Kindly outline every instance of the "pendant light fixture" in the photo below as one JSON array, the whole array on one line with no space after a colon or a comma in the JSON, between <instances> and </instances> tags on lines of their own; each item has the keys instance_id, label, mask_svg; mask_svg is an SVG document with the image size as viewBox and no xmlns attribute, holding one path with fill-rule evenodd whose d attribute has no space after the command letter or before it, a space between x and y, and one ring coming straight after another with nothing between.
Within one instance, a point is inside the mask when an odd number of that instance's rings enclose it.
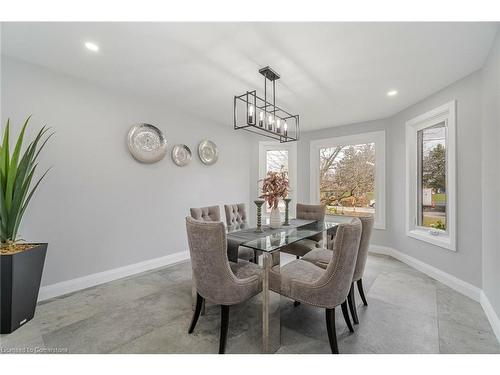
<instances>
[{"instance_id":1,"label":"pendant light fixture","mask_svg":"<svg viewBox=\"0 0 500 375\"><path fill-rule=\"evenodd\" d=\"M258 96L256 90L248 91L244 94L234 97L234 129L238 130L242 129L274 139L278 140L282 143L296 141L299 139L299 115L293 115L276 105L276 82L281 76L268 66L259 70L259 73L264 76L264 99ZM268 102L268 81L272 82L272 92Z\"/></svg>"}]
</instances>

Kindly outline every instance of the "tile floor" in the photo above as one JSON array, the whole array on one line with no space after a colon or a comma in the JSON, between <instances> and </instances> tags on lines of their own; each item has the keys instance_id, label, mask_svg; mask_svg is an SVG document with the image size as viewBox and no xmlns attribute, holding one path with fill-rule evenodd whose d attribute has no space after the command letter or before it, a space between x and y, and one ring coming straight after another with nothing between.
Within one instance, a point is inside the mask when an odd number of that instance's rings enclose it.
<instances>
[{"instance_id":1,"label":"tile floor","mask_svg":"<svg viewBox=\"0 0 500 375\"><path fill-rule=\"evenodd\" d=\"M187 330L191 317L191 276L190 263L186 262L119 280L40 303L35 318L12 334L0 336L0 352L139 353L216 353L218 348L219 310L217 306L207 306L206 314L201 317L193 335L188 335ZM486 317L479 304L400 262L386 256L370 255L365 272L364 280L369 306L363 307L357 294L360 324L355 327L355 333L350 334L339 311L337 315L337 328L340 353L500 353L500 347ZM324 318L324 310L302 305L293 308L293 302L282 297L281 322L282 345L278 353L330 353ZM260 349L260 307L256 297L246 303L231 309L227 353L257 353Z\"/></svg>"}]
</instances>

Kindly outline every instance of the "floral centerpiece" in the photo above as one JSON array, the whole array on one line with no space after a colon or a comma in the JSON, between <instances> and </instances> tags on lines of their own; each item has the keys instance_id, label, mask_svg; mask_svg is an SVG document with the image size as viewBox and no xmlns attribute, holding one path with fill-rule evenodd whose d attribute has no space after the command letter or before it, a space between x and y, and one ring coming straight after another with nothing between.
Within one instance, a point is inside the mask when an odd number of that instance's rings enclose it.
<instances>
[{"instance_id":1,"label":"floral centerpiece","mask_svg":"<svg viewBox=\"0 0 500 375\"><path fill-rule=\"evenodd\" d=\"M262 194L260 198L264 199L271 209L270 224L271 228L276 228L280 227L281 223L280 212L279 214L278 206L279 200L288 197L289 185L288 173L283 170L278 171L269 171L264 179L262 179Z\"/></svg>"}]
</instances>

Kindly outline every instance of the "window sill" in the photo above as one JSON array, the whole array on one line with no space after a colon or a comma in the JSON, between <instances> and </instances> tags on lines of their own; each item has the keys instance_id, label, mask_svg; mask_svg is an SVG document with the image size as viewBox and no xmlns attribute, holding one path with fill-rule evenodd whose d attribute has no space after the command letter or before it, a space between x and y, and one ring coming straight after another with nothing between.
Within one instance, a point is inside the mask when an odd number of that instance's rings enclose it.
<instances>
[{"instance_id":1,"label":"window sill","mask_svg":"<svg viewBox=\"0 0 500 375\"><path fill-rule=\"evenodd\" d=\"M438 232L438 234L431 234L430 230L422 229L414 229L407 232L407 236L429 243L433 245L441 247L451 251L456 251L455 246L448 234L442 232Z\"/></svg>"},{"instance_id":2,"label":"window sill","mask_svg":"<svg viewBox=\"0 0 500 375\"><path fill-rule=\"evenodd\" d=\"M386 227L384 222L380 222L376 220L375 221L373 227L373 229L380 230L386 230ZM360 216L353 215L343 214L345 215L337 214L332 214L326 213L326 218L330 217L330 218L338 216L340 217L351 218L359 217Z\"/></svg>"}]
</instances>

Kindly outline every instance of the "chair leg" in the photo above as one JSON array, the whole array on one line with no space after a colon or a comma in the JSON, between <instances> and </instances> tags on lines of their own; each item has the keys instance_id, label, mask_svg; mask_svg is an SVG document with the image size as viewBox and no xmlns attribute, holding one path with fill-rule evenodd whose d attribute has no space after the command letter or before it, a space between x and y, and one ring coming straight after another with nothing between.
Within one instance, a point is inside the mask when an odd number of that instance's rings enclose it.
<instances>
[{"instance_id":1,"label":"chair leg","mask_svg":"<svg viewBox=\"0 0 500 375\"><path fill-rule=\"evenodd\" d=\"M357 281L357 285L359 293L364 305L366 306L368 305L364 292L363 288L362 279L361 279Z\"/></svg>"},{"instance_id":2,"label":"chair leg","mask_svg":"<svg viewBox=\"0 0 500 375\"><path fill-rule=\"evenodd\" d=\"M201 311L201 316L204 316L206 312L206 302L207 301L203 300Z\"/></svg>"},{"instance_id":3,"label":"chair leg","mask_svg":"<svg viewBox=\"0 0 500 375\"><path fill-rule=\"evenodd\" d=\"M196 304L191 323L188 332L190 334L192 333L196 325L200 315L204 301L203 297L201 297L197 292L196 297Z\"/></svg>"},{"instance_id":4,"label":"chair leg","mask_svg":"<svg viewBox=\"0 0 500 375\"><path fill-rule=\"evenodd\" d=\"M298 301L294 301L294 307L296 307L300 305L300 302Z\"/></svg>"},{"instance_id":5,"label":"chair leg","mask_svg":"<svg viewBox=\"0 0 500 375\"><path fill-rule=\"evenodd\" d=\"M333 308L331 309L326 309L326 321L328 336L332 353L335 354L339 354L337 342L336 332L335 321L335 309Z\"/></svg>"},{"instance_id":6,"label":"chair leg","mask_svg":"<svg viewBox=\"0 0 500 375\"><path fill-rule=\"evenodd\" d=\"M229 323L229 306L227 305L221 305L221 322L220 333L219 350L219 354L224 354L227 340L228 327Z\"/></svg>"},{"instance_id":7,"label":"chair leg","mask_svg":"<svg viewBox=\"0 0 500 375\"><path fill-rule=\"evenodd\" d=\"M347 304L347 300L341 304L341 307L342 311L344 318L344 319L351 333L355 331L354 330L349 317Z\"/></svg>"},{"instance_id":8,"label":"chair leg","mask_svg":"<svg viewBox=\"0 0 500 375\"><path fill-rule=\"evenodd\" d=\"M348 301L349 307L353 321L354 324L359 324L359 320L358 318L356 305L355 298L354 287L354 283L352 283L351 286L350 291L348 295Z\"/></svg>"}]
</instances>

